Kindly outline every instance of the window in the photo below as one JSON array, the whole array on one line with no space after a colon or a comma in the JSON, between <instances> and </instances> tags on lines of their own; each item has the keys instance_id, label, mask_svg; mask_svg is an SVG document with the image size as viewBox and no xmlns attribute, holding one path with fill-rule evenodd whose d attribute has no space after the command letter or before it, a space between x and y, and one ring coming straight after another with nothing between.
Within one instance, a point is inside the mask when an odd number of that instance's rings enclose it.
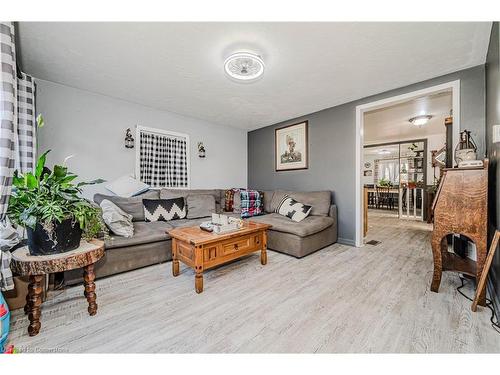
<instances>
[{"instance_id":1,"label":"window","mask_svg":"<svg viewBox=\"0 0 500 375\"><path fill-rule=\"evenodd\" d=\"M136 142L138 142L136 149L136 176L143 182L154 188L164 187L173 188L189 188L190 184L189 167L189 135L166 131L158 129L137 126L136 133Z\"/></svg>"},{"instance_id":2,"label":"window","mask_svg":"<svg viewBox=\"0 0 500 375\"><path fill-rule=\"evenodd\" d=\"M384 180L391 182L392 185L397 186L399 185L399 159L379 159L375 160L376 168L376 176L377 178L376 183L383 179Z\"/></svg>"}]
</instances>

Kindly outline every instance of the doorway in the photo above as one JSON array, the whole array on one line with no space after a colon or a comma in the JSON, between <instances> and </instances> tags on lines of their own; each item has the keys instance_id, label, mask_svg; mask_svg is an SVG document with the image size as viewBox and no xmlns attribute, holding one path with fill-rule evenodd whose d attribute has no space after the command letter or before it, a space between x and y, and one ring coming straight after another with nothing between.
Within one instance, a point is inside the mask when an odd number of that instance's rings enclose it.
<instances>
[{"instance_id":1,"label":"doorway","mask_svg":"<svg viewBox=\"0 0 500 375\"><path fill-rule=\"evenodd\" d=\"M363 246L368 217L365 207L369 202L374 209L385 209L387 213L402 219L424 220L426 212L426 192L428 187L434 183L434 175L428 167L430 160L429 153L439 148L435 140L429 142L432 131L424 122L412 122L410 119L428 116L431 122L441 121L443 116L453 114L452 135L452 148L458 143L460 124L460 80L451 82L361 105L356 107L356 192L356 247ZM434 112L429 104L444 98L448 94L449 107L446 111ZM365 165L365 150L377 150L378 155ZM367 193L365 185L372 189ZM442 131L446 132L443 120ZM366 183L372 180L372 184Z\"/></svg>"}]
</instances>

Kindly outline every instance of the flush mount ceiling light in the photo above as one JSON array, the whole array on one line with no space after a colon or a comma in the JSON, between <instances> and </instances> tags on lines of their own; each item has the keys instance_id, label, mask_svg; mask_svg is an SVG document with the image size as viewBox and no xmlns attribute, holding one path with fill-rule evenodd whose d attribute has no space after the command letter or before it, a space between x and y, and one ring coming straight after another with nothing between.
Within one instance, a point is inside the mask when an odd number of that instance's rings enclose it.
<instances>
[{"instance_id":1,"label":"flush mount ceiling light","mask_svg":"<svg viewBox=\"0 0 500 375\"><path fill-rule=\"evenodd\" d=\"M227 75L232 79L241 82L251 82L260 78L264 72L264 63L260 56L246 52L239 52L231 55L224 61L224 68Z\"/></svg>"},{"instance_id":2,"label":"flush mount ceiling light","mask_svg":"<svg viewBox=\"0 0 500 375\"><path fill-rule=\"evenodd\" d=\"M417 116L410 119L409 120L409 121L412 125L419 126L425 125L432 117L432 115L420 115L422 116Z\"/></svg>"},{"instance_id":3,"label":"flush mount ceiling light","mask_svg":"<svg viewBox=\"0 0 500 375\"><path fill-rule=\"evenodd\" d=\"M384 155L391 154L391 151L390 150L382 149L383 150L379 150L377 153L381 155Z\"/></svg>"}]
</instances>

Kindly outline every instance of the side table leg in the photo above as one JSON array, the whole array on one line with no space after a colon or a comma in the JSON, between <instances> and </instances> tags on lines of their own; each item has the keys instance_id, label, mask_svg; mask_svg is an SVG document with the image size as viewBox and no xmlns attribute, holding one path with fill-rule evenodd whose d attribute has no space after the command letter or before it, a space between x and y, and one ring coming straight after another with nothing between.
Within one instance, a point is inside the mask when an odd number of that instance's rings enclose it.
<instances>
[{"instance_id":1,"label":"side table leg","mask_svg":"<svg viewBox=\"0 0 500 375\"><path fill-rule=\"evenodd\" d=\"M96 315L98 306L96 300L95 285L95 281L94 264L91 264L84 267L84 294L88 302L88 312L90 316Z\"/></svg>"},{"instance_id":2,"label":"side table leg","mask_svg":"<svg viewBox=\"0 0 500 375\"><path fill-rule=\"evenodd\" d=\"M41 319L42 289L42 285L43 275L34 275L29 277L28 294L29 298L29 302L27 302L28 310L28 318L30 323L28 327L28 332L29 336L34 336L38 334L40 330L41 326L40 317Z\"/></svg>"},{"instance_id":3,"label":"side table leg","mask_svg":"<svg viewBox=\"0 0 500 375\"><path fill-rule=\"evenodd\" d=\"M31 294L27 293L26 298L26 303L24 307L24 312L26 316L29 313L30 309L30 303L31 305L30 299L30 295Z\"/></svg>"}]
</instances>

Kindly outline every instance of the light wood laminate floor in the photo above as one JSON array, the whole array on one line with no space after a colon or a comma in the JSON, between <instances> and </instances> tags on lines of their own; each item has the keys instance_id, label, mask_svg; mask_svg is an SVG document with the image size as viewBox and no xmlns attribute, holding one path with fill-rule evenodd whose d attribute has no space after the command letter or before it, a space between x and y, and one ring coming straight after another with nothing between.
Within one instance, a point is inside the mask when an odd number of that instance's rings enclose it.
<instances>
[{"instance_id":1,"label":"light wood laminate floor","mask_svg":"<svg viewBox=\"0 0 500 375\"><path fill-rule=\"evenodd\" d=\"M489 311L481 307L477 313L471 313L470 303L454 290L461 283L455 274L444 273L439 295L429 291L432 274L432 258L430 244L430 227L425 223L371 216L368 238L382 241L380 245L357 248L335 244L302 259L268 251L268 265L261 266L258 253L241 260L205 273L204 293L198 295L194 292L194 271L182 266L179 277L172 277L170 262L122 274L97 281L98 314L92 318L88 314L82 286L52 293L42 307L42 329L37 337L29 337L26 332L28 322L21 309L13 312L9 342L24 351L39 352L339 352L500 352L500 336L489 326ZM474 293L471 289L465 289L470 296Z\"/></svg>"}]
</instances>

